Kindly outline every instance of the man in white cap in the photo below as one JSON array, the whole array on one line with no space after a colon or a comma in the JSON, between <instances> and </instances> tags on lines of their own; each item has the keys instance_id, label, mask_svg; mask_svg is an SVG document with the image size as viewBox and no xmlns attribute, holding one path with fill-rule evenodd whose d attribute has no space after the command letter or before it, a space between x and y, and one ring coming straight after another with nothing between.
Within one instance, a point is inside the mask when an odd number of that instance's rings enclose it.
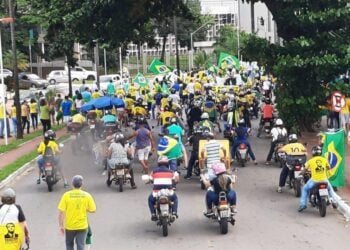
<instances>
[{"instance_id":1,"label":"man in white cap","mask_svg":"<svg viewBox=\"0 0 350 250\"><path fill-rule=\"evenodd\" d=\"M88 230L88 221L87 212L92 213L96 212L96 206L92 196L88 193L82 190L83 178L80 174L73 177L72 182L73 189L63 194L58 206L59 212L59 223L60 231L63 235L65 232L66 242L66 250L74 250L74 240L77 246L77 250L84 250L85 244L86 235Z\"/></svg>"}]
</instances>

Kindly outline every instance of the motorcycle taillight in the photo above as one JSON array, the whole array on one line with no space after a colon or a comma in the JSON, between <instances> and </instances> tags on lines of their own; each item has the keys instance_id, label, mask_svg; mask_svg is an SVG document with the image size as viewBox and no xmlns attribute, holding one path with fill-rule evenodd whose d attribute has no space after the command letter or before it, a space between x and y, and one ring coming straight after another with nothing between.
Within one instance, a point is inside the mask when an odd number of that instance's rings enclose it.
<instances>
[{"instance_id":1,"label":"motorcycle taillight","mask_svg":"<svg viewBox=\"0 0 350 250\"><path fill-rule=\"evenodd\" d=\"M45 163L45 168L46 166L49 167L53 165L49 162L47 163Z\"/></svg>"},{"instance_id":2,"label":"motorcycle taillight","mask_svg":"<svg viewBox=\"0 0 350 250\"><path fill-rule=\"evenodd\" d=\"M221 206L224 205L227 205L227 200L223 200L219 202L220 207Z\"/></svg>"},{"instance_id":3,"label":"motorcycle taillight","mask_svg":"<svg viewBox=\"0 0 350 250\"><path fill-rule=\"evenodd\" d=\"M159 204L168 204L168 198L164 197L160 197L162 198L159 198Z\"/></svg>"},{"instance_id":4,"label":"motorcycle taillight","mask_svg":"<svg viewBox=\"0 0 350 250\"><path fill-rule=\"evenodd\" d=\"M295 170L299 171L300 169L301 171L301 166L300 165L296 165L295 168Z\"/></svg>"},{"instance_id":5,"label":"motorcycle taillight","mask_svg":"<svg viewBox=\"0 0 350 250\"><path fill-rule=\"evenodd\" d=\"M319 187L319 189L326 189L328 185L326 184L320 184Z\"/></svg>"},{"instance_id":6,"label":"motorcycle taillight","mask_svg":"<svg viewBox=\"0 0 350 250\"><path fill-rule=\"evenodd\" d=\"M244 144L240 144L239 147L239 149L245 149L246 147L246 145Z\"/></svg>"}]
</instances>

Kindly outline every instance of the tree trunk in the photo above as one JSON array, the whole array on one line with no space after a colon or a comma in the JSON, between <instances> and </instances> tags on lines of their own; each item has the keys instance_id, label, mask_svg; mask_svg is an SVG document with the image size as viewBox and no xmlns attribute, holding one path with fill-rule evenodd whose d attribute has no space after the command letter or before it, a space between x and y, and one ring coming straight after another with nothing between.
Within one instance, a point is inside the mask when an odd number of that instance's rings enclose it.
<instances>
[{"instance_id":1,"label":"tree trunk","mask_svg":"<svg viewBox=\"0 0 350 250\"><path fill-rule=\"evenodd\" d=\"M167 38L168 35L166 33L164 36L163 34L163 38L162 51L160 61L165 62L165 50L166 46Z\"/></svg>"}]
</instances>

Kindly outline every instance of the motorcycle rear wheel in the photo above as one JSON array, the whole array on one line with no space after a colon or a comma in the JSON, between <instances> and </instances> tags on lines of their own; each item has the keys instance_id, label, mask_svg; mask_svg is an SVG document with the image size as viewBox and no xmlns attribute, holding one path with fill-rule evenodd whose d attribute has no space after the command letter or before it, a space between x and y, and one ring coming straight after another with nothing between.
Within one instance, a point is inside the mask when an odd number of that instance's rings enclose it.
<instances>
[{"instance_id":1,"label":"motorcycle rear wheel","mask_svg":"<svg viewBox=\"0 0 350 250\"><path fill-rule=\"evenodd\" d=\"M53 191L53 183L54 185L53 181L53 177L51 176L47 176L46 179L47 184L48 188L48 191L51 192Z\"/></svg>"},{"instance_id":2,"label":"motorcycle rear wheel","mask_svg":"<svg viewBox=\"0 0 350 250\"><path fill-rule=\"evenodd\" d=\"M300 197L301 195L301 184L300 180L295 179L293 185L295 197Z\"/></svg>"},{"instance_id":3,"label":"motorcycle rear wheel","mask_svg":"<svg viewBox=\"0 0 350 250\"><path fill-rule=\"evenodd\" d=\"M168 222L166 217L162 217L161 219L162 231L163 236L166 237L168 236Z\"/></svg>"},{"instance_id":4,"label":"motorcycle rear wheel","mask_svg":"<svg viewBox=\"0 0 350 250\"><path fill-rule=\"evenodd\" d=\"M321 198L319 202L319 213L321 217L325 217L326 215L327 203L326 199Z\"/></svg>"},{"instance_id":5,"label":"motorcycle rear wheel","mask_svg":"<svg viewBox=\"0 0 350 250\"><path fill-rule=\"evenodd\" d=\"M228 230L228 219L226 218L221 218L219 224L220 222L220 233L223 234L227 234Z\"/></svg>"},{"instance_id":6,"label":"motorcycle rear wheel","mask_svg":"<svg viewBox=\"0 0 350 250\"><path fill-rule=\"evenodd\" d=\"M119 192L123 192L123 180L121 179L119 179Z\"/></svg>"}]
</instances>

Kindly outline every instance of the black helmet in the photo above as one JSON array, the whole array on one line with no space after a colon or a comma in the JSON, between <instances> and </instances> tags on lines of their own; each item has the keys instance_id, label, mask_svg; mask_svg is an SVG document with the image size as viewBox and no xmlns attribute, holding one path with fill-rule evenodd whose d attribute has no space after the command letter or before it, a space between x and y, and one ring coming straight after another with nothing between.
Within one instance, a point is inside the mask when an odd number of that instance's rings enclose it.
<instances>
[{"instance_id":1,"label":"black helmet","mask_svg":"<svg viewBox=\"0 0 350 250\"><path fill-rule=\"evenodd\" d=\"M267 104L271 104L271 102L270 98L265 98L264 102Z\"/></svg>"},{"instance_id":2,"label":"black helmet","mask_svg":"<svg viewBox=\"0 0 350 250\"><path fill-rule=\"evenodd\" d=\"M288 137L288 142L290 143L294 143L298 141L298 138L296 134L290 134Z\"/></svg>"},{"instance_id":3,"label":"black helmet","mask_svg":"<svg viewBox=\"0 0 350 250\"><path fill-rule=\"evenodd\" d=\"M313 156L321 156L322 154L322 148L319 146L315 146L311 149L313 150L311 151Z\"/></svg>"},{"instance_id":4,"label":"black helmet","mask_svg":"<svg viewBox=\"0 0 350 250\"><path fill-rule=\"evenodd\" d=\"M44 133L44 139L51 140L55 140L56 136L56 133L52 130L51 129L47 131Z\"/></svg>"},{"instance_id":5,"label":"black helmet","mask_svg":"<svg viewBox=\"0 0 350 250\"><path fill-rule=\"evenodd\" d=\"M120 133L117 133L114 138L116 143L121 142L125 141L124 140L124 135Z\"/></svg>"},{"instance_id":6,"label":"black helmet","mask_svg":"<svg viewBox=\"0 0 350 250\"><path fill-rule=\"evenodd\" d=\"M175 94L176 92L177 91L173 88L171 88L170 91L171 94Z\"/></svg>"}]
</instances>

